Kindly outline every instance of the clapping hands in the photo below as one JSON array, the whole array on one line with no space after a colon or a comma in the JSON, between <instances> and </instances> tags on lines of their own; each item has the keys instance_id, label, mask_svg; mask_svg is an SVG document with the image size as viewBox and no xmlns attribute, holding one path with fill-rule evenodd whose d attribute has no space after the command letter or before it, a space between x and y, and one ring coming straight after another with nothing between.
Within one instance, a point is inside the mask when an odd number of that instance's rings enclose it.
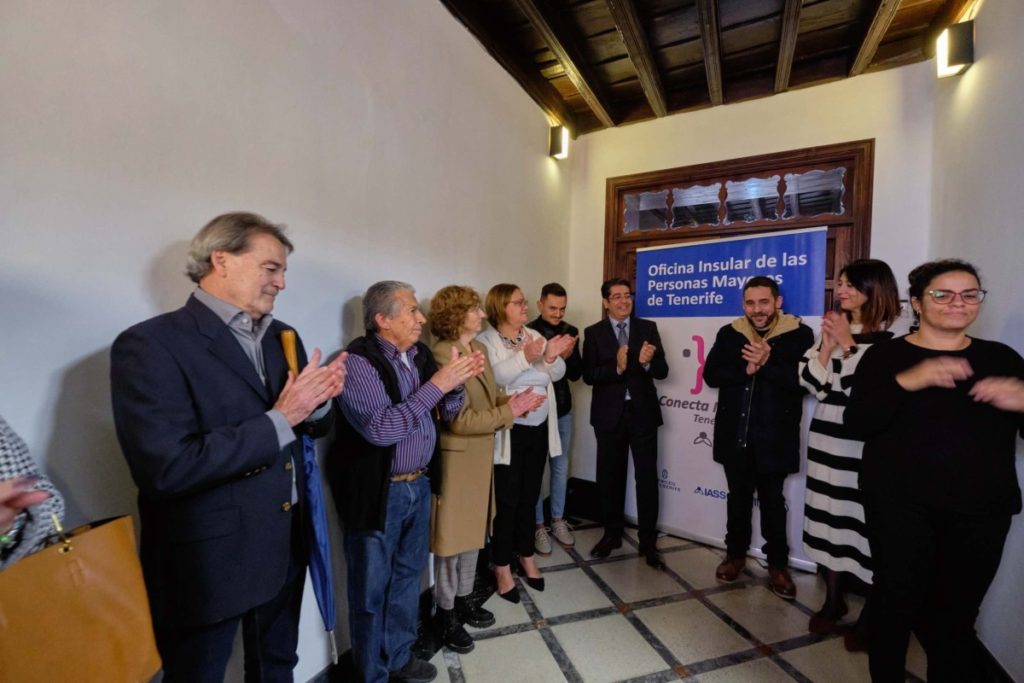
<instances>
[{"instance_id":1,"label":"clapping hands","mask_svg":"<svg viewBox=\"0 0 1024 683\"><path fill-rule=\"evenodd\" d=\"M741 353L743 360L747 361L746 373L749 375L755 374L768 360L771 349L770 344L764 340L759 341L743 345Z\"/></svg>"},{"instance_id":2,"label":"clapping hands","mask_svg":"<svg viewBox=\"0 0 1024 683\"><path fill-rule=\"evenodd\" d=\"M567 334L557 335L548 340L544 352L544 359L546 363L551 364L560 356L564 358L570 353L576 341L576 337L571 336Z\"/></svg>"},{"instance_id":3,"label":"clapping hands","mask_svg":"<svg viewBox=\"0 0 1024 683\"><path fill-rule=\"evenodd\" d=\"M430 381L438 387L443 393L447 393L462 385L468 380L484 372L484 358L482 353L478 351L465 355L460 354L459 350L453 345L451 349L451 359L431 377Z\"/></svg>"},{"instance_id":4,"label":"clapping hands","mask_svg":"<svg viewBox=\"0 0 1024 683\"><path fill-rule=\"evenodd\" d=\"M534 394L531 387L521 392L514 394L509 398L508 405L511 410L514 417L518 417L537 409L547 400L547 396L543 394Z\"/></svg>"}]
</instances>

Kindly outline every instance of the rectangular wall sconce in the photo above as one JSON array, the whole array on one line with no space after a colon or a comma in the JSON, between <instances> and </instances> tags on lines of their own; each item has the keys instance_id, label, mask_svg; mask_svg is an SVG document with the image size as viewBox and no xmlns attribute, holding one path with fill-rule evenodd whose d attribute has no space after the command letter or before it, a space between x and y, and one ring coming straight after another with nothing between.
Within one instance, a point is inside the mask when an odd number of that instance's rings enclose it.
<instances>
[{"instance_id":1,"label":"rectangular wall sconce","mask_svg":"<svg viewBox=\"0 0 1024 683\"><path fill-rule=\"evenodd\" d=\"M551 126L549 132L549 155L554 158L559 159L564 159L568 157L569 143L569 132L567 127L563 126Z\"/></svg>"},{"instance_id":2,"label":"rectangular wall sconce","mask_svg":"<svg viewBox=\"0 0 1024 683\"><path fill-rule=\"evenodd\" d=\"M942 32L937 40L936 46L937 74L939 78L957 75L963 73L974 61L974 20L952 25Z\"/></svg>"}]
</instances>

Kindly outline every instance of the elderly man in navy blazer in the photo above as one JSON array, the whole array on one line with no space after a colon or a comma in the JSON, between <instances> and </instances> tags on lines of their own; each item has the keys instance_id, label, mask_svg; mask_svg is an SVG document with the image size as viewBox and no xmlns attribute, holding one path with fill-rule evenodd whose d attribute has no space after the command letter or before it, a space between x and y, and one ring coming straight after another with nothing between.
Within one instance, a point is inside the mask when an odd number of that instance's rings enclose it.
<instances>
[{"instance_id":1,"label":"elderly man in navy blazer","mask_svg":"<svg viewBox=\"0 0 1024 683\"><path fill-rule=\"evenodd\" d=\"M284 287L287 256L293 248L281 227L251 213L229 213L211 220L191 242L187 273L198 286L183 308L132 326L118 337L111 350L111 381L116 432L139 492L142 560L166 682L222 681L240 622L244 636L246 680L290 681L297 658L298 622L307 561L301 435L321 436L331 427L330 401L343 390L345 355L322 367L317 349L308 363L300 341L297 346L301 372L289 372L279 336L291 328L270 315L277 296Z\"/></svg>"},{"instance_id":2,"label":"elderly man in navy blazer","mask_svg":"<svg viewBox=\"0 0 1024 683\"><path fill-rule=\"evenodd\" d=\"M628 453L633 452L639 532L639 550L650 567L663 570L665 566L656 546L659 501L657 459L658 455L657 430L663 424L660 406L653 380L667 378L668 367L656 323L633 316L633 299L629 281L616 277L603 283L601 293L607 318L584 329L583 381L593 386L590 422L594 428L597 444L597 485L604 526L604 535L591 551L592 556L602 558L620 546L624 525L624 508Z\"/></svg>"}]
</instances>

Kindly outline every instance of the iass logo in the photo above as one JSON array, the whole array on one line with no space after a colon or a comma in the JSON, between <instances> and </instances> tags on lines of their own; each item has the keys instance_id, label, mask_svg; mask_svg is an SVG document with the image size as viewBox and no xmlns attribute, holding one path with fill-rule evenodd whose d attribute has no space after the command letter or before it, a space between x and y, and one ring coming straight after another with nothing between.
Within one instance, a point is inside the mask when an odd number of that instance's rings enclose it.
<instances>
[{"instance_id":1,"label":"iass logo","mask_svg":"<svg viewBox=\"0 0 1024 683\"><path fill-rule=\"evenodd\" d=\"M693 491L694 494L710 498L725 500L728 496L728 492L723 490L706 487L698 486Z\"/></svg>"},{"instance_id":2,"label":"iass logo","mask_svg":"<svg viewBox=\"0 0 1024 683\"><path fill-rule=\"evenodd\" d=\"M659 481L659 486L663 489L669 490L677 492L681 492L681 490L675 482L669 479L669 474L667 469L662 469L661 473L661 477Z\"/></svg>"}]
</instances>

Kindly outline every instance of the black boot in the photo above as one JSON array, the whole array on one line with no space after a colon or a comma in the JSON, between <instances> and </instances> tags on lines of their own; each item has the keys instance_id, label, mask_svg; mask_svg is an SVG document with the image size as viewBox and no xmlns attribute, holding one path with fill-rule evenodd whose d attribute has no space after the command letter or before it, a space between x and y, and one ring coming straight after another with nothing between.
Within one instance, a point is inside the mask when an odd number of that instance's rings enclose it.
<instances>
[{"instance_id":1,"label":"black boot","mask_svg":"<svg viewBox=\"0 0 1024 683\"><path fill-rule=\"evenodd\" d=\"M474 648L473 640L460 623L454 610L446 610L438 607L435 616L435 628L439 637L445 646L458 653L463 654L471 652Z\"/></svg>"},{"instance_id":2,"label":"black boot","mask_svg":"<svg viewBox=\"0 0 1024 683\"><path fill-rule=\"evenodd\" d=\"M487 628L494 625L496 621L493 613L479 606L472 600L470 596L455 596L454 610L460 622L467 625L477 628Z\"/></svg>"}]
</instances>

